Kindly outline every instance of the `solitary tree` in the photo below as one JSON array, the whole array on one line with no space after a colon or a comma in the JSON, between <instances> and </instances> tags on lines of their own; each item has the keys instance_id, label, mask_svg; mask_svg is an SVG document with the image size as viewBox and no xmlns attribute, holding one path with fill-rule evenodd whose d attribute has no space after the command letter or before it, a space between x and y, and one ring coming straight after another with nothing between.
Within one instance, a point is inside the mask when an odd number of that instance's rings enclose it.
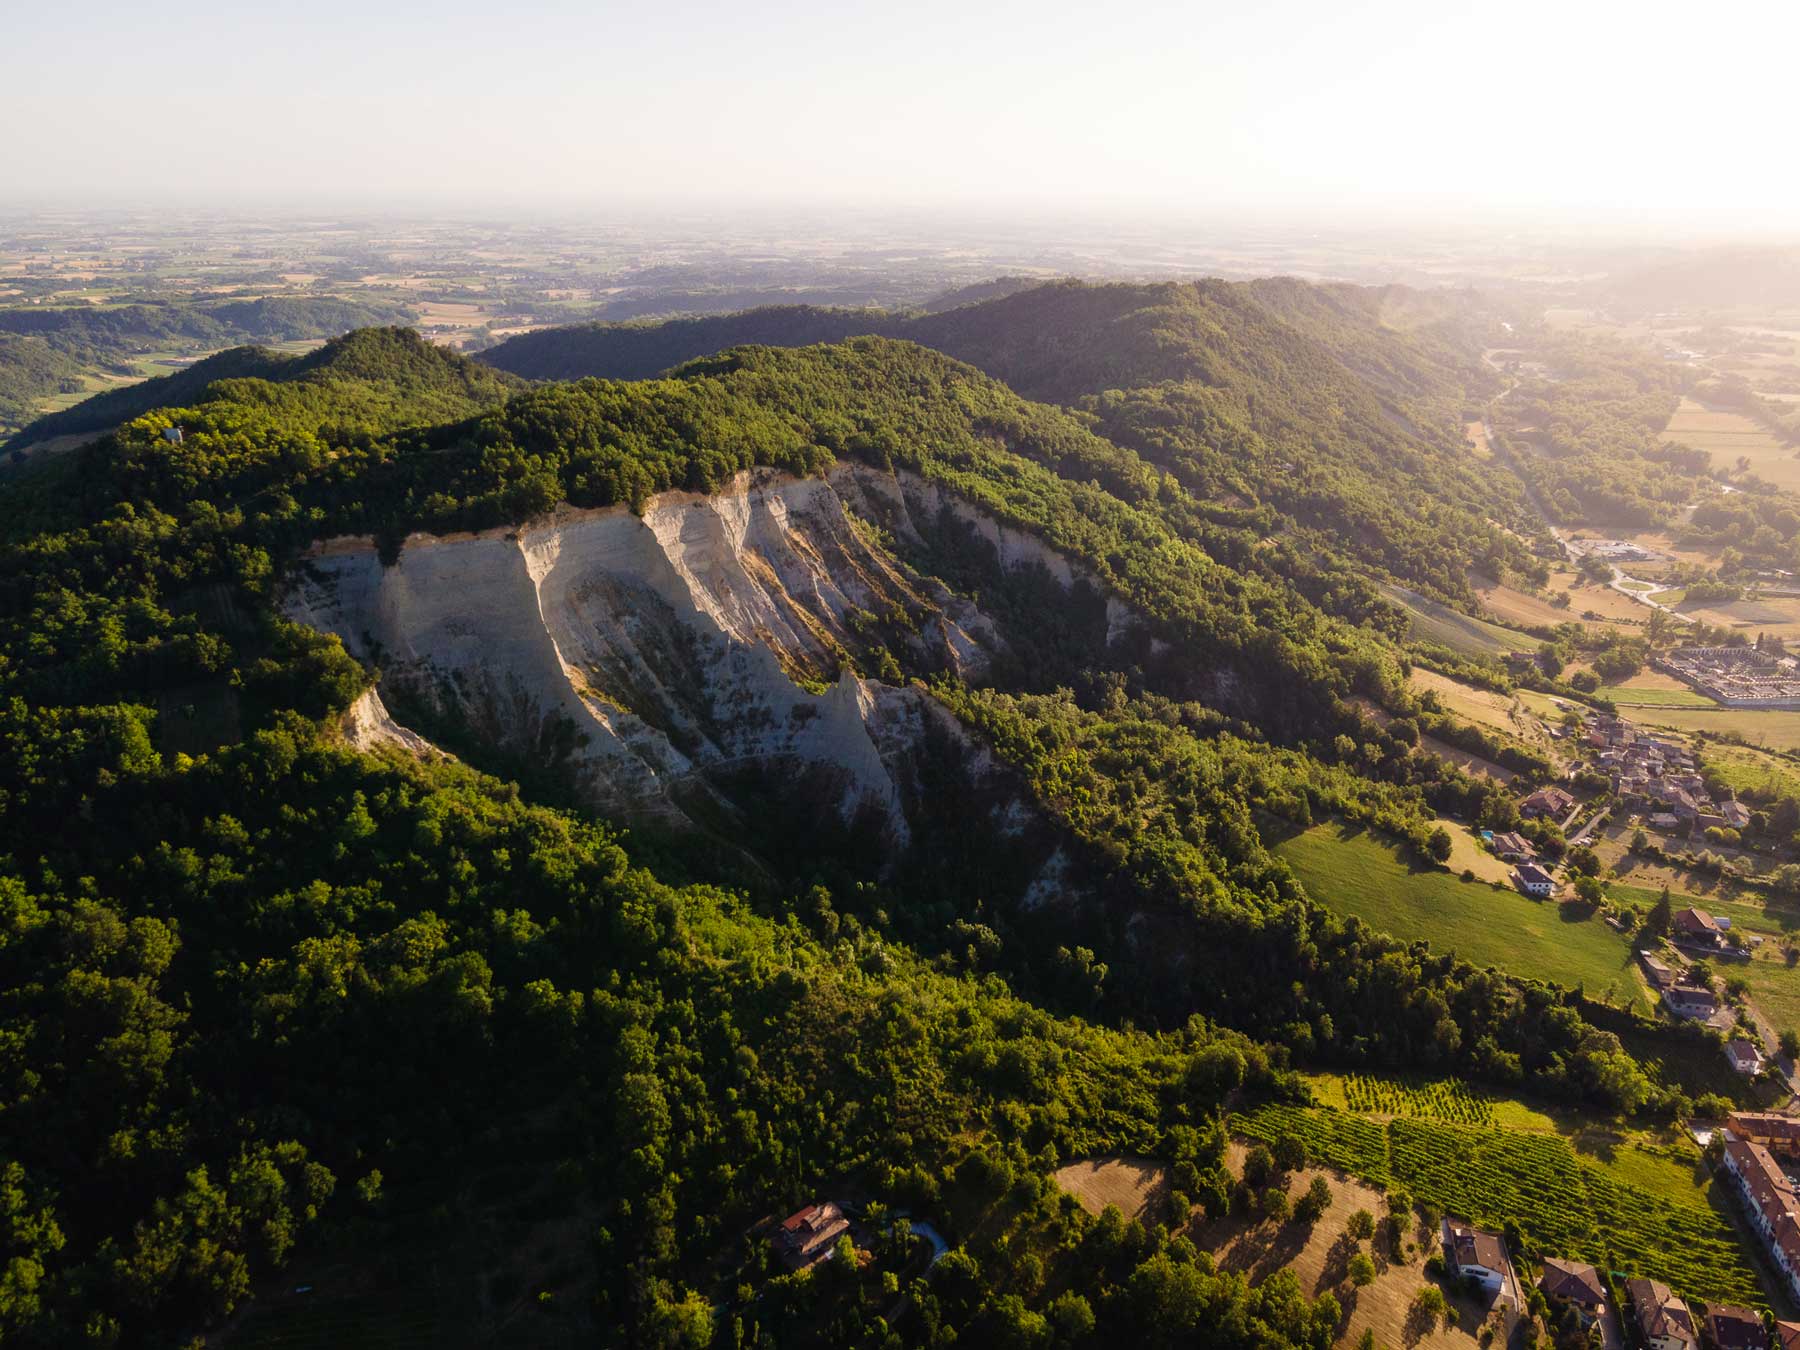
<instances>
[{"instance_id":1,"label":"solitary tree","mask_svg":"<svg viewBox=\"0 0 1800 1350\"><path fill-rule=\"evenodd\" d=\"M1310 1224L1315 1223L1331 1205L1333 1198L1329 1185L1323 1177L1314 1177L1307 1191L1296 1206L1295 1213L1296 1219L1303 1223Z\"/></svg>"}]
</instances>

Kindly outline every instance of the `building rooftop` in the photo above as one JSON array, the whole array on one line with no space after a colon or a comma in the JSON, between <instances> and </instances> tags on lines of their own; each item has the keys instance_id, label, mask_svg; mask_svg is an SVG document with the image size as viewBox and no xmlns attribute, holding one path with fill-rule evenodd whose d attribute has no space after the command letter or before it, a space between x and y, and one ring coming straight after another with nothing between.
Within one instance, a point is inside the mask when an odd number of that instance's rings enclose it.
<instances>
[{"instance_id":1,"label":"building rooftop","mask_svg":"<svg viewBox=\"0 0 1800 1350\"><path fill-rule=\"evenodd\" d=\"M1547 1257L1544 1261L1544 1273L1538 1285L1547 1297L1569 1301L1588 1308L1596 1308L1604 1304L1606 1296L1605 1286L1596 1267L1590 1264Z\"/></svg>"}]
</instances>

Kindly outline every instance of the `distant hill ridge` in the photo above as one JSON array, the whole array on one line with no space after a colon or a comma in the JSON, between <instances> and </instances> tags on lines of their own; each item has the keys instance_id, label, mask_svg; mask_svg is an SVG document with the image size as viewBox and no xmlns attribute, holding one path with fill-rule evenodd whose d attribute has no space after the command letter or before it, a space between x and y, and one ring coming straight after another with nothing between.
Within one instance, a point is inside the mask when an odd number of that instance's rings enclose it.
<instances>
[{"instance_id":1,"label":"distant hill ridge","mask_svg":"<svg viewBox=\"0 0 1800 1350\"><path fill-rule=\"evenodd\" d=\"M183 370L94 396L68 409L34 420L7 444L20 446L62 435L101 433L157 408L187 406L242 392L238 381L262 381L274 386L331 384L339 399L346 399L345 386L360 384L378 401L393 407L397 401L418 400L431 414L418 419L453 418L497 401L519 385L514 378L429 342L408 327L362 328L334 339L305 355L285 355L260 346L237 347L212 355Z\"/></svg>"}]
</instances>

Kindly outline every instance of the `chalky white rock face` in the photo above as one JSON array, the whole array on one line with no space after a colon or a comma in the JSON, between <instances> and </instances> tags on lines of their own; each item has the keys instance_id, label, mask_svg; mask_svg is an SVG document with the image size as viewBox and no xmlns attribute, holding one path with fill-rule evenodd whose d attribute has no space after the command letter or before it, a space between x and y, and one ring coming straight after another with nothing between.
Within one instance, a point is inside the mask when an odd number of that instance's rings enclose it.
<instances>
[{"instance_id":1,"label":"chalky white rock face","mask_svg":"<svg viewBox=\"0 0 1800 1350\"><path fill-rule=\"evenodd\" d=\"M934 581L909 574L861 531L845 511L845 498L890 510L936 510L943 504L934 488L861 469L841 469L829 480L756 473L709 497L669 492L652 500L641 519L624 509L565 511L517 529L407 539L394 566L383 566L371 539L336 539L315 547L290 582L284 604L289 616L340 637L355 655L381 668L384 688L463 720L479 740L521 755L561 755L579 787L602 810L680 820L698 797L710 800L709 774L750 766L793 765L796 771L836 775L844 817L876 809L901 843L907 836L900 768L932 720L963 740L955 721L924 693L851 674L847 654L861 649L857 630L882 615L920 663L978 676L1001 643L988 618ZM377 698L353 717L352 740L396 740L413 735L395 724ZM1003 555L1043 563L1067 577L1064 561L1014 530L993 533Z\"/></svg>"}]
</instances>

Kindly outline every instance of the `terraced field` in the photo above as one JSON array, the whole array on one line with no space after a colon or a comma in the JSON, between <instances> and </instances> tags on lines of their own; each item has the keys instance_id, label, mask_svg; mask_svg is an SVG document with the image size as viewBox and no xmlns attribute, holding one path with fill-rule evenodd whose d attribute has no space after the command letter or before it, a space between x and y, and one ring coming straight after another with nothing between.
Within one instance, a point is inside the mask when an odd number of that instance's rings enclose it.
<instances>
[{"instance_id":1,"label":"terraced field","mask_svg":"<svg viewBox=\"0 0 1800 1350\"><path fill-rule=\"evenodd\" d=\"M1435 643L1465 655L1498 656L1508 651L1536 649L1537 641L1528 634L1464 614L1436 601L1402 587L1390 586L1383 588L1387 598L1407 612L1411 621L1410 636L1413 640Z\"/></svg>"}]
</instances>

